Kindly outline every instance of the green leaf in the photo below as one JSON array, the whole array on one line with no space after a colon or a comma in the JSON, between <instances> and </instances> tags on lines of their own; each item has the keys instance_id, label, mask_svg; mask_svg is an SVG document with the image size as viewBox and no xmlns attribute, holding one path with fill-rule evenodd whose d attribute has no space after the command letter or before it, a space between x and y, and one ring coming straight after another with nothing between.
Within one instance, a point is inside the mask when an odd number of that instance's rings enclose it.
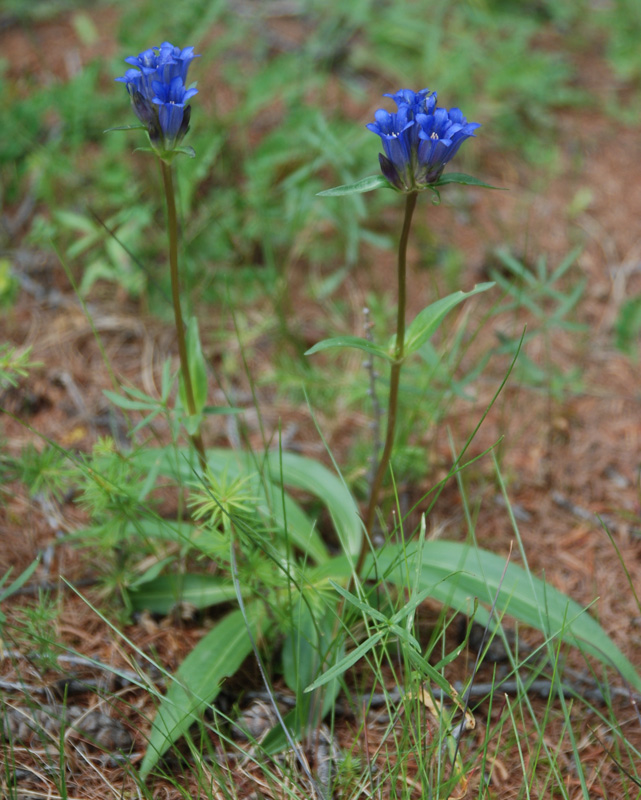
<instances>
[{"instance_id":1,"label":"green leaf","mask_svg":"<svg viewBox=\"0 0 641 800\"><path fill-rule=\"evenodd\" d=\"M502 190L501 187L495 187L473 176L462 173L448 173L441 176L437 182L433 186L438 187L450 184L456 184L474 186L491 189Z\"/></svg>"},{"instance_id":2,"label":"green leaf","mask_svg":"<svg viewBox=\"0 0 641 800\"><path fill-rule=\"evenodd\" d=\"M186 344L189 374L191 379L195 408L193 417L200 417L206 404L208 391L206 365L202 351L198 327L197 319L193 316L189 321L187 329ZM183 408L191 412L187 400L186 391L181 374L180 387L180 397ZM192 435L196 431L189 431Z\"/></svg>"},{"instance_id":3,"label":"green leaf","mask_svg":"<svg viewBox=\"0 0 641 800\"><path fill-rule=\"evenodd\" d=\"M617 647L605 631L586 609L553 586L513 563L506 564L505 558L485 550L462 543L438 540L425 542L421 549L414 545L389 545L366 559L363 574L367 581L368 576L380 576L401 588L411 585L414 591L429 590L429 595L446 606L469 615L476 609L475 620L483 625L490 622L489 610L496 597L496 610L499 615L505 613L526 624L541 631L549 638L557 637L591 655L607 666L614 667L637 691L641 691L641 677L634 666ZM352 567L347 557L337 557L315 571L318 580L326 574L337 580L350 578ZM417 578L415 570L417 559L422 564ZM364 646L358 657L368 651ZM308 690L321 684L317 681Z\"/></svg>"},{"instance_id":4,"label":"green leaf","mask_svg":"<svg viewBox=\"0 0 641 800\"><path fill-rule=\"evenodd\" d=\"M201 427L202 423L202 414L196 414L192 415L186 415L181 417L181 421L185 428L187 432L190 436L195 436L199 431Z\"/></svg>"},{"instance_id":5,"label":"green leaf","mask_svg":"<svg viewBox=\"0 0 641 800\"><path fill-rule=\"evenodd\" d=\"M180 602L189 604L200 610L225 602L236 600L236 594L233 586L230 581L217 576L187 573L182 575L163 575L141 584L139 588L130 587L129 596L132 607L135 611L147 610L156 614L167 614Z\"/></svg>"},{"instance_id":6,"label":"green leaf","mask_svg":"<svg viewBox=\"0 0 641 800\"><path fill-rule=\"evenodd\" d=\"M341 686L337 678L315 696L305 692L305 687L319 676L323 669L344 655L344 638L337 625L335 605L327 604L321 597L321 606L313 601L319 598L306 591L307 602L299 596L290 613L292 628L285 640L282 651L283 676L287 685L296 694L296 706L284 720L293 739L299 739L303 731L315 729L320 721L333 707ZM287 739L280 724L273 728L261 744L264 751L272 753L277 752L287 746Z\"/></svg>"},{"instance_id":7,"label":"green leaf","mask_svg":"<svg viewBox=\"0 0 641 800\"><path fill-rule=\"evenodd\" d=\"M155 408L158 404L153 402L151 399L145 402L143 401L132 400L109 390L103 390L103 394L115 405L126 410L139 411L148 411L153 408Z\"/></svg>"},{"instance_id":8,"label":"green leaf","mask_svg":"<svg viewBox=\"0 0 641 800\"><path fill-rule=\"evenodd\" d=\"M174 152L178 154L182 154L186 155L191 158L195 158L196 153L193 147L186 145L184 146L180 146L175 148Z\"/></svg>"},{"instance_id":9,"label":"green leaf","mask_svg":"<svg viewBox=\"0 0 641 800\"><path fill-rule=\"evenodd\" d=\"M405 337L405 354L408 355L418 350L434 333L450 310L467 298L490 289L494 285L493 281L476 285L470 292L459 291L437 301L421 311L407 329Z\"/></svg>"},{"instance_id":10,"label":"green leaf","mask_svg":"<svg viewBox=\"0 0 641 800\"><path fill-rule=\"evenodd\" d=\"M134 592L144 585L152 582L160 576L164 569L175 561L175 555L170 555L163 558L159 559L154 562L140 574L134 577L128 582L127 589Z\"/></svg>"},{"instance_id":11,"label":"green leaf","mask_svg":"<svg viewBox=\"0 0 641 800\"><path fill-rule=\"evenodd\" d=\"M311 692L332 680L339 678L348 668L352 666L372 649L388 632L387 630L377 632L371 636L324 673L304 690L307 692Z\"/></svg>"},{"instance_id":12,"label":"green leaf","mask_svg":"<svg viewBox=\"0 0 641 800\"><path fill-rule=\"evenodd\" d=\"M385 348L376 345L365 338L353 336L342 336L328 339L318 342L304 354L309 355L332 348L355 348L366 352L371 355L383 357L389 361L394 361Z\"/></svg>"},{"instance_id":13,"label":"green leaf","mask_svg":"<svg viewBox=\"0 0 641 800\"><path fill-rule=\"evenodd\" d=\"M274 755L290 747L290 738L296 742L301 740L303 729L300 710L298 705L292 709L283 717L283 721L289 733L288 737L279 721L270 729L261 742L260 747L260 752L265 755L269 756Z\"/></svg>"},{"instance_id":14,"label":"green leaf","mask_svg":"<svg viewBox=\"0 0 641 800\"><path fill-rule=\"evenodd\" d=\"M175 542L183 546L188 546L192 545L195 527L192 522L177 520L166 520L158 517L131 520L124 526L124 535L126 539L136 535L153 540Z\"/></svg>"},{"instance_id":15,"label":"green leaf","mask_svg":"<svg viewBox=\"0 0 641 800\"><path fill-rule=\"evenodd\" d=\"M2 588L11 575L13 569L11 566L0 580L0 602L2 602L20 589L30 578L40 563L40 558L38 557L6 588ZM0 622L4 622L6 618L4 614L0 611Z\"/></svg>"},{"instance_id":16,"label":"green leaf","mask_svg":"<svg viewBox=\"0 0 641 800\"><path fill-rule=\"evenodd\" d=\"M369 604L363 601L351 592L339 584L332 580L328 581L333 589L339 593L345 600L365 614L369 616L374 620L378 622L389 626L390 620L389 618Z\"/></svg>"},{"instance_id":17,"label":"green leaf","mask_svg":"<svg viewBox=\"0 0 641 800\"><path fill-rule=\"evenodd\" d=\"M40 557L37 557L8 587L0 592L0 601L4 600L23 587L35 571L40 562ZM11 566L0 581L0 588L7 581L13 568Z\"/></svg>"},{"instance_id":18,"label":"green leaf","mask_svg":"<svg viewBox=\"0 0 641 800\"><path fill-rule=\"evenodd\" d=\"M444 678L442 673L437 668L433 666L413 648L407 648L408 657L415 669L419 670L423 677L428 679L432 683L436 684L441 689L448 695L452 692L449 682Z\"/></svg>"},{"instance_id":19,"label":"green leaf","mask_svg":"<svg viewBox=\"0 0 641 800\"><path fill-rule=\"evenodd\" d=\"M280 480L281 460L283 484L307 491L320 499L325 505L331 516L335 531L339 539L342 551L352 556L357 556L360 552L363 531L363 527L359 509L352 495L343 481L320 462L289 452L280 453L272 451L268 454L267 462L271 469L270 473L272 480Z\"/></svg>"},{"instance_id":20,"label":"green leaf","mask_svg":"<svg viewBox=\"0 0 641 800\"><path fill-rule=\"evenodd\" d=\"M237 671L251 650L251 635L255 640L261 632L265 632L267 621L264 611L258 603L245 607L249 632L240 610L233 611L221 620L196 646L183 662L174 677L174 681L162 701L153 722L148 745L140 770L142 781L149 775L168 748L186 732L204 708L210 704L219 693L223 680Z\"/></svg>"},{"instance_id":21,"label":"green leaf","mask_svg":"<svg viewBox=\"0 0 641 800\"><path fill-rule=\"evenodd\" d=\"M318 196L343 196L352 194L369 192L381 188L387 188L394 189L391 183L382 175L376 175L367 177L352 184L338 186L318 193Z\"/></svg>"},{"instance_id":22,"label":"green leaf","mask_svg":"<svg viewBox=\"0 0 641 800\"><path fill-rule=\"evenodd\" d=\"M247 409L239 407L223 406L210 406L206 405L203 410L203 415L231 415L241 413Z\"/></svg>"},{"instance_id":23,"label":"green leaf","mask_svg":"<svg viewBox=\"0 0 641 800\"><path fill-rule=\"evenodd\" d=\"M497 609L510 615L524 623L540 630L548 637L561 636L563 640L592 655L605 664L614 667L637 690L641 690L641 678L633 665L616 646L600 625L583 607L554 587L512 563L505 565L505 559L493 553L458 542L428 541L423 545L422 564L417 588L431 588L431 596L448 606L464 613L470 613L474 606L475 599L489 607L497 596ZM411 549L404 551L403 546L391 545L376 555L376 570L385 574L386 578L400 587L407 585L408 571L419 554ZM489 611L484 607L479 605L475 619L482 624L489 622ZM366 568L373 569L374 563L370 555Z\"/></svg>"},{"instance_id":24,"label":"green leaf","mask_svg":"<svg viewBox=\"0 0 641 800\"><path fill-rule=\"evenodd\" d=\"M147 130L145 126L141 124L133 124L129 125L118 126L103 130L103 133L111 132L115 131L138 130Z\"/></svg>"}]
</instances>

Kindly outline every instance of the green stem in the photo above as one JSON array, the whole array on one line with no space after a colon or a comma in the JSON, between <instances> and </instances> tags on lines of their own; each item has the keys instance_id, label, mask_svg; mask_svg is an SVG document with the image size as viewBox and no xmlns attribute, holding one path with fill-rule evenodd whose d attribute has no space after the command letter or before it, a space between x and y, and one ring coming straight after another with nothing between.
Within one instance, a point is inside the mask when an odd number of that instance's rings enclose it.
<instances>
[{"instance_id":1,"label":"green stem","mask_svg":"<svg viewBox=\"0 0 641 800\"><path fill-rule=\"evenodd\" d=\"M172 166L159 158L161 166L166 199L168 222L168 237L170 270L173 305L182 377L184 383L189 415L194 417L197 412L189 366L185 333L185 328L182 315L180 299L180 289L178 265L178 229ZM200 430L190 437L197 452L201 470L205 471L207 465L204 446Z\"/></svg>"},{"instance_id":2,"label":"green stem","mask_svg":"<svg viewBox=\"0 0 641 800\"><path fill-rule=\"evenodd\" d=\"M371 488L370 496L365 518L366 533L355 569L356 574L360 575L370 544L375 518L379 494L388 469L394 443L397 412L400 375L404 357L406 300L406 261L407 247L413 214L416 206L418 194L414 192L406 195L405 216L398 249L398 295L395 358L391 368L386 437L382 455Z\"/></svg>"}]
</instances>

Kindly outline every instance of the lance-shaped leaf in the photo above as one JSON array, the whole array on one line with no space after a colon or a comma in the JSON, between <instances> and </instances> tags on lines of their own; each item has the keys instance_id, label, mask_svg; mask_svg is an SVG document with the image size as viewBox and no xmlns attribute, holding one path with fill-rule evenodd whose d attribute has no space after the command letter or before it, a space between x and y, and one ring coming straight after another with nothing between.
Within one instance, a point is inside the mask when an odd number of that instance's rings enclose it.
<instances>
[{"instance_id":1,"label":"lance-shaped leaf","mask_svg":"<svg viewBox=\"0 0 641 800\"><path fill-rule=\"evenodd\" d=\"M112 127L104 130L103 133L111 132L116 131L124 131L140 129L141 130L146 130L146 126L139 124L132 124L130 125L125 125Z\"/></svg>"},{"instance_id":2,"label":"lance-shaped leaf","mask_svg":"<svg viewBox=\"0 0 641 800\"><path fill-rule=\"evenodd\" d=\"M539 629L549 638L558 637L616 670L637 691L641 691L641 676L638 670L624 655L588 610L553 586L513 563L506 564L505 558L486 550L458 542L440 541L426 541L422 547L393 544L366 558L363 576L391 582L402 589L411 584L415 591L430 590L429 595L446 606L473 616L482 626L489 622L489 609L495 601L498 615L505 613L530 626ZM324 574L329 569L334 580L348 580L351 574L351 565L345 557L338 557L319 568L318 574ZM333 673L325 673L324 679L340 674L340 668L351 666L370 649L365 641L350 661L336 666ZM317 680L308 690L320 685ZM417 578L416 561L420 564Z\"/></svg>"},{"instance_id":3,"label":"lance-shaped leaf","mask_svg":"<svg viewBox=\"0 0 641 800\"><path fill-rule=\"evenodd\" d=\"M431 185L437 187L444 186L450 184L458 184L498 190L502 190L501 187L495 187L473 176L462 173L453 173L455 172L441 175L437 182Z\"/></svg>"},{"instance_id":4,"label":"lance-shaped leaf","mask_svg":"<svg viewBox=\"0 0 641 800\"><path fill-rule=\"evenodd\" d=\"M386 349L376 345L365 338L353 336L342 336L323 340L316 344L305 353L305 355L311 355L318 352L332 348L353 348L361 350L371 355L378 356L390 361L394 360Z\"/></svg>"},{"instance_id":5,"label":"lance-shaped leaf","mask_svg":"<svg viewBox=\"0 0 641 800\"><path fill-rule=\"evenodd\" d=\"M206 706L212 702L220 691L223 680L237 671L251 650L251 635L255 640L266 623L265 610L257 603L246 607L246 622L240 610L233 611L221 620L196 646L180 666L166 695L163 699L154 719L147 749L140 770L140 775L143 780L148 776L167 749L186 732Z\"/></svg>"},{"instance_id":6,"label":"lance-shaped leaf","mask_svg":"<svg viewBox=\"0 0 641 800\"><path fill-rule=\"evenodd\" d=\"M266 463L270 466L270 476L272 480L280 479L282 470L282 483L309 492L319 498L328 510L343 552L352 557L357 556L360 551L363 533L363 525L357 503L342 479L318 461L293 453L286 452L280 453L272 451L268 455Z\"/></svg>"},{"instance_id":7,"label":"lance-shaped leaf","mask_svg":"<svg viewBox=\"0 0 641 800\"><path fill-rule=\"evenodd\" d=\"M221 603L236 600L236 592L230 580L218 576L189 573L182 575L161 575L144 583L138 588L130 588L128 596L133 609L137 611L147 610L155 614L167 614L179 603L186 603L198 609L204 609Z\"/></svg>"},{"instance_id":8,"label":"lance-shaped leaf","mask_svg":"<svg viewBox=\"0 0 641 800\"><path fill-rule=\"evenodd\" d=\"M317 196L343 196L353 194L369 192L381 188L394 188L390 182L382 175L376 175L367 177L352 184L343 185L319 192Z\"/></svg>"},{"instance_id":9,"label":"lance-shaped leaf","mask_svg":"<svg viewBox=\"0 0 641 800\"><path fill-rule=\"evenodd\" d=\"M459 291L437 301L421 311L407 329L405 337L405 354L408 355L418 350L434 333L450 310L467 298L487 290L493 286L493 281L476 285L470 292Z\"/></svg>"},{"instance_id":10,"label":"lance-shaped leaf","mask_svg":"<svg viewBox=\"0 0 641 800\"><path fill-rule=\"evenodd\" d=\"M188 362L188 367L190 375L195 406L195 415L200 415L203 411L207 398L207 371L201 345L197 319L193 316L188 322L186 343ZM179 387L181 401L184 409L189 409L186 388L181 374Z\"/></svg>"},{"instance_id":11,"label":"lance-shaped leaf","mask_svg":"<svg viewBox=\"0 0 641 800\"><path fill-rule=\"evenodd\" d=\"M489 620L488 608L496 597L496 608L541 631L548 637L560 636L563 640L594 656L603 663L616 669L637 691L641 689L641 677L631 662L626 658L599 624L586 609L551 585L512 563L506 564L504 558L488 551L457 542L427 541L423 547L417 589L432 588L431 596L450 607L463 612L471 613L476 598L480 601L474 618L482 625ZM404 553L401 547L392 544L376 555L376 570L390 581L401 587L407 585L408 575L418 554L416 548ZM371 557L365 567L373 568Z\"/></svg>"}]
</instances>

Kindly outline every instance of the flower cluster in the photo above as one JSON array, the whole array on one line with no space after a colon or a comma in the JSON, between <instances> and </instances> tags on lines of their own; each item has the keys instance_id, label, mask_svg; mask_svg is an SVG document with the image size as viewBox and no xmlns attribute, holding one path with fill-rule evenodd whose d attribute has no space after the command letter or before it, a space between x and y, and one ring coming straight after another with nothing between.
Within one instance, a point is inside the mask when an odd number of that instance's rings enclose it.
<instances>
[{"instance_id":1,"label":"flower cluster","mask_svg":"<svg viewBox=\"0 0 641 800\"><path fill-rule=\"evenodd\" d=\"M446 164L454 157L463 141L472 136L480 124L468 122L457 107L448 110L436 108L437 93L424 89L416 93L404 88L393 95L384 95L392 98L398 107L396 113L390 113L382 108L375 112L375 122L368 124L367 128L381 137L385 154L378 154L383 175L394 187L403 192L421 191L438 181Z\"/></svg>"},{"instance_id":2,"label":"flower cluster","mask_svg":"<svg viewBox=\"0 0 641 800\"><path fill-rule=\"evenodd\" d=\"M197 92L197 88L187 88L186 83L188 69L191 62L196 57L193 46L182 49L164 41L159 47L150 48L136 56L129 57L124 60L133 67L115 81L124 82L132 99L133 109L139 120L146 126L152 146L162 152L172 151L188 132L191 108L187 103Z\"/></svg>"}]
</instances>

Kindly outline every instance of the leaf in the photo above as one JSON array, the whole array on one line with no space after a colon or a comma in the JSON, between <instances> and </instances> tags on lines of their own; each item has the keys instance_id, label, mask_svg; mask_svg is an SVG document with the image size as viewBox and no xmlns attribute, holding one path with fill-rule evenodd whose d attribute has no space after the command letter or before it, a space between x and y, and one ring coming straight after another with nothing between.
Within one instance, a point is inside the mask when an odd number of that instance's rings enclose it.
<instances>
[{"instance_id":1,"label":"leaf","mask_svg":"<svg viewBox=\"0 0 641 800\"><path fill-rule=\"evenodd\" d=\"M158 405L151 398L146 402L129 399L109 390L103 390L103 394L115 405L126 410L139 411L148 411Z\"/></svg>"},{"instance_id":2,"label":"leaf","mask_svg":"<svg viewBox=\"0 0 641 800\"><path fill-rule=\"evenodd\" d=\"M163 575L148 581L136 588L130 587L129 593L129 599L134 610L139 611L147 610L156 614L167 614L180 602L187 603L200 610L221 603L236 600L236 594L233 586L230 581L217 576L187 573L182 575Z\"/></svg>"},{"instance_id":3,"label":"leaf","mask_svg":"<svg viewBox=\"0 0 641 800\"><path fill-rule=\"evenodd\" d=\"M339 678L348 668L352 666L378 644L378 643L388 631L386 630L380 630L359 645L331 668L330 668L304 690L307 692L311 692L332 680Z\"/></svg>"},{"instance_id":4,"label":"leaf","mask_svg":"<svg viewBox=\"0 0 641 800\"><path fill-rule=\"evenodd\" d=\"M37 557L6 589L2 589L2 587L11 574L13 567L10 567L6 573L0 580L0 602L6 599L17 591L22 588L32 575L40 563L40 557Z\"/></svg>"},{"instance_id":5,"label":"leaf","mask_svg":"<svg viewBox=\"0 0 641 800\"><path fill-rule=\"evenodd\" d=\"M188 730L203 709L211 703L219 693L223 680L237 671L251 650L251 639L241 611L236 610L224 617L196 646L183 662L174 676L174 680L162 701L153 722L148 745L140 770L140 776L143 781L151 772L167 749ZM256 603L246 607L245 611L251 635L255 640L266 627L267 621L263 609Z\"/></svg>"},{"instance_id":6,"label":"leaf","mask_svg":"<svg viewBox=\"0 0 641 800\"><path fill-rule=\"evenodd\" d=\"M127 589L134 592L144 585L152 582L160 576L164 569L175 561L175 555L170 555L155 561L139 575L135 577L128 582Z\"/></svg>"},{"instance_id":7,"label":"leaf","mask_svg":"<svg viewBox=\"0 0 641 800\"><path fill-rule=\"evenodd\" d=\"M412 585L413 591L429 589L429 595L452 609L470 614L479 602L474 619L482 625L490 623L489 610L496 596L496 608L499 615L505 613L528 625L541 631L549 638L557 637L591 655L607 666L614 667L637 691L641 691L641 677L632 663L626 658L599 624L585 608L548 583L513 563L506 564L504 558L488 551L462 543L445 541L428 541L421 547L393 544L366 558L363 574L365 580L375 575L402 588ZM346 557L336 557L314 572L319 580L325 574L337 580L350 578L352 566ZM419 575L415 578L415 566L418 559L421 564ZM309 689L321 684L317 681Z\"/></svg>"},{"instance_id":8,"label":"leaf","mask_svg":"<svg viewBox=\"0 0 641 800\"><path fill-rule=\"evenodd\" d=\"M318 193L317 196L343 196L352 194L369 192L381 188L387 188L394 189L391 183L382 175L376 175L367 177L352 184L338 186Z\"/></svg>"},{"instance_id":9,"label":"leaf","mask_svg":"<svg viewBox=\"0 0 641 800\"><path fill-rule=\"evenodd\" d=\"M167 541L172 541L184 546L189 546L193 543L194 527L193 523L179 520L168 520L157 517L130 520L124 527L124 538L130 538L136 535L152 540ZM89 528L85 530L91 531L93 529Z\"/></svg>"},{"instance_id":10,"label":"leaf","mask_svg":"<svg viewBox=\"0 0 641 800\"><path fill-rule=\"evenodd\" d=\"M202 414L196 414L192 415L186 415L181 417L181 421L185 428L189 436L196 436L200 429L202 424ZM182 388L182 375L180 385Z\"/></svg>"},{"instance_id":11,"label":"leaf","mask_svg":"<svg viewBox=\"0 0 641 800\"><path fill-rule=\"evenodd\" d=\"M289 733L288 737L279 721L268 732L260 744L260 752L266 756L274 755L290 747L290 738L296 742L300 741L302 734L301 715L298 705L292 709L283 717L283 721Z\"/></svg>"},{"instance_id":12,"label":"leaf","mask_svg":"<svg viewBox=\"0 0 641 800\"><path fill-rule=\"evenodd\" d=\"M406 355L416 352L434 333L450 310L467 298L487 290L494 286L494 282L486 282L475 286L470 292L459 291L439 300L422 310L415 318L406 331L405 340L405 351Z\"/></svg>"},{"instance_id":13,"label":"leaf","mask_svg":"<svg viewBox=\"0 0 641 800\"><path fill-rule=\"evenodd\" d=\"M356 348L375 356L379 356L393 362L392 356L388 353L386 349L376 345L365 338L353 336L342 336L323 340L316 344L304 354L309 355L331 348Z\"/></svg>"},{"instance_id":14,"label":"leaf","mask_svg":"<svg viewBox=\"0 0 641 800\"><path fill-rule=\"evenodd\" d=\"M189 373L191 380L195 409L191 409L187 401L187 393L181 373L180 382L180 397L183 408L188 410L193 417L199 417L202 413L206 403L208 390L207 379L207 371L200 340L197 319L193 316L189 321L187 330L186 341L187 356ZM196 431L190 431L191 436Z\"/></svg>"},{"instance_id":15,"label":"leaf","mask_svg":"<svg viewBox=\"0 0 641 800\"><path fill-rule=\"evenodd\" d=\"M418 589L432 587L431 596L448 606L464 613L470 613L476 598L489 607L497 595L497 609L510 615L524 623L540 630L548 637L561 636L563 640L594 656L604 664L615 667L626 680L637 689L641 691L641 678L635 668L617 647L600 625L583 607L554 587L512 563L506 567L504 558L488 551L457 542L429 541L424 543ZM391 545L375 555L377 572L384 573L386 579L401 587L407 585L407 570L418 555L416 551L404 551L402 546ZM477 621L484 625L489 619L489 611L480 605L475 616ZM374 566L371 555L366 563L371 570Z\"/></svg>"},{"instance_id":16,"label":"leaf","mask_svg":"<svg viewBox=\"0 0 641 800\"><path fill-rule=\"evenodd\" d=\"M22 588L32 575L40 563L40 557L38 557L6 588L2 588L11 575L13 568L10 567L0 580L0 603ZM0 611L0 622L6 621L6 616Z\"/></svg>"},{"instance_id":17,"label":"leaf","mask_svg":"<svg viewBox=\"0 0 641 800\"><path fill-rule=\"evenodd\" d=\"M322 500L329 512L343 552L356 557L360 552L363 531L363 527L358 506L349 490L341 479L319 462L293 453L281 453L270 451L267 461L271 469L270 473L272 480L281 480L281 462L283 484L307 491Z\"/></svg>"},{"instance_id":18,"label":"leaf","mask_svg":"<svg viewBox=\"0 0 641 800\"><path fill-rule=\"evenodd\" d=\"M344 655L344 638L337 623L335 606L314 603L314 596L308 595L306 603L300 596L292 607L290 614L292 628L285 640L282 651L283 676L287 686L296 694L296 706L284 719L292 738L299 739L304 731L313 731L332 708L341 687L339 681L335 679L315 696L305 692L305 687L319 676L324 666L331 664ZM266 753L274 753L288 746L288 739L279 723L267 735L261 746Z\"/></svg>"},{"instance_id":19,"label":"leaf","mask_svg":"<svg viewBox=\"0 0 641 800\"><path fill-rule=\"evenodd\" d=\"M330 580L330 584L334 590L338 592L345 600L375 621L389 626L390 619L374 607L363 601L351 592L334 581Z\"/></svg>"},{"instance_id":20,"label":"leaf","mask_svg":"<svg viewBox=\"0 0 641 800\"><path fill-rule=\"evenodd\" d=\"M210 406L206 405L203 409L203 415L231 415L241 413L247 409L241 407L221 406Z\"/></svg>"},{"instance_id":21,"label":"leaf","mask_svg":"<svg viewBox=\"0 0 641 800\"><path fill-rule=\"evenodd\" d=\"M267 517L271 516L278 527L282 536L288 538L290 542L303 553L312 558L319 564L328 559L327 548L315 527L314 521L306 514L298 503L278 485L273 482L261 482L257 477L256 491L263 491L266 500L260 507L261 513Z\"/></svg>"},{"instance_id":22,"label":"leaf","mask_svg":"<svg viewBox=\"0 0 641 800\"><path fill-rule=\"evenodd\" d=\"M194 148L188 145L180 146L175 148L174 152L178 154L182 154L186 155L191 158L195 158L196 154Z\"/></svg>"},{"instance_id":23,"label":"leaf","mask_svg":"<svg viewBox=\"0 0 641 800\"><path fill-rule=\"evenodd\" d=\"M493 186L473 176L462 173L448 173L441 176L437 182L433 186L438 187L450 184L454 184L467 185L499 190L505 190L500 187Z\"/></svg>"},{"instance_id":24,"label":"leaf","mask_svg":"<svg viewBox=\"0 0 641 800\"><path fill-rule=\"evenodd\" d=\"M130 124L132 125L127 125L112 127L103 131L103 133L111 132L115 131L138 130L147 130L146 126L139 124Z\"/></svg>"}]
</instances>

